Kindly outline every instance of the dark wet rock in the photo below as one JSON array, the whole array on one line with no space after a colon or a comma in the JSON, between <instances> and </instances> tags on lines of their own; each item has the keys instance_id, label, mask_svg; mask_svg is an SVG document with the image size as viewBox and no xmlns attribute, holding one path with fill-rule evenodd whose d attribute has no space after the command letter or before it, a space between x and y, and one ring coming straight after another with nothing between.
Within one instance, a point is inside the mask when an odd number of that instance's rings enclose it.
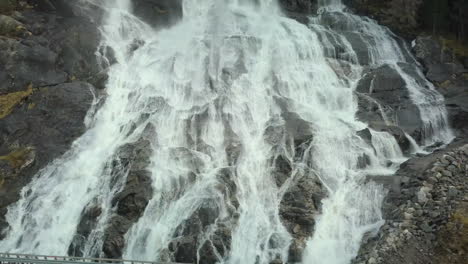
<instances>
[{"instance_id":1,"label":"dark wet rock","mask_svg":"<svg viewBox=\"0 0 468 264\"><path fill-rule=\"evenodd\" d=\"M326 194L319 179L308 167L298 166L304 155L309 155L308 149L313 137L310 123L302 119L296 114L286 112L284 120L286 129L280 129L281 126L270 126L267 130L265 135L268 142L273 143L277 146L285 142L295 148L295 157L288 158L288 153L280 154L273 159L273 174L277 187L286 188L286 191L280 203L280 217L287 230L292 234L293 240L289 250L290 256L289 261L294 262L300 261L308 237L312 234L315 223L315 215L320 211L321 201ZM285 136L293 139L289 140Z\"/></svg>"},{"instance_id":2,"label":"dark wet rock","mask_svg":"<svg viewBox=\"0 0 468 264\"><path fill-rule=\"evenodd\" d=\"M162 27L171 25L178 21L182 16L182 0L133 0L134 9L134 13L142 19L151 25L155 27Z\"/></svg>"},{"instance_id":3,"label":"dark wet rock","mask_svg":"<svg viewBox=\"0 0 468 264\"><path fill-rule=\"evenodd\" d=\"M85 18L72 16L65 18L59 16L32 11L25 11L19 19L32 34L22 39L0 38L0 44L2 52L0 59L4 72L0 86L3 91L14 91L31 83L35 86L41 86L62 83L71 80L85 80L88 76L92 76L99 71L95 53L99 40L99 34L95 25Z\"/></svg>"},{"instance_id":4,"label":"dark wet rock","mask_svg":"<svg viewBox=\"0 0 468 264\"><path fill-rule=\"evenodd\" d=\"M407 136L405 134L405 130L404 132L402 128L395 126L388 126L384 125L386 126L375 126L372 128L378 131L383 131L388 133L392 135L395 139L403 152L403 153L408 154L411 150L411 143Z\"/></svg>"},{"instance_id":5,"label":"dark wet rock","mask_svg":"<svg viewBox=\"0 0 468 264\"><path fill-rule=\"evenodd\" d=\"M62 21L58 21L62 23L61 30L57 30L52 37L52 48L58 55L57 65L66 72L70 79L86 80L88 78L97 74L101 71L100 66L97 60L96 49L99 43L100 35L95 25L91 21L78 17L72 17Z\"/></svg>"},{"instance_id":6,"label":"dark wet rock","mask_svg":"<svg viewBox=\"0 0 468 264\"><path fill-rule=\"evenodd\" d=\"M67 76L65 72L56 70L57 54L50 50L35 42L23 42L13 39L0 37L0 49L7 52L2 52L0 56L0 61L4 71L0 85L1 92L15 92L31 83L34 87L62 83L67 81Z\"/></svg>"},{"instance_id":7,"label":"dark wet rock","mask_svg":"<svg viewBox=\"0 0 468 264\"><path fill-rule=\"evenodd\" d=\"M357 100L359 108L356 114L357 119L363 122L365 122L374 126L384 126L387 124L383 118L379 107L383 108L384 113L388 113L392 109L387 109L379 102L373 98L366 94L356 93Z\"/></svg>"},{"instance_id":8,"label":"dark wet rock","mask_svg":"<svg viewBox=\"0 0 468 264\"><path fill-rule=\"evenodd\" d=\"M123 216L117 215L111 220L111 222L106 230L106 235L105 233L104 240L103 251L106 256L110 258L117 258L121 257L123 253L123 249L125 245L125 241L124 236L126 231L130 229L131 225L131 222Z\"/></svg>"},{"instance_id":9,"label":"dark wet rock","mask_svg":"<svg viewBox=\"0 0 468 264\"><path fill-rule=\"evenodd\" d=\"M446 102L447 104L447 108L449 115L449 119L452 126L457 131L460 136L467 135L468 133L468 89L465 88L465 92L463 92L458 96L447 98Z\"/></svg>"},{"instance_id":10,"label":"dark wet rock","mask_svg":"<svg viewBox=\"0 0 468 264\"><path fill-rule=\"evenodd\" d=\"M369 65L371 62L371 58L369 48L369 44L375 43L374 36L367 35L359 31L355 26L355 22L351 17L339 12L325 12L319 16L321 24L340 34L346 38L347 43L341 43L340 38L336 36L332 36L330 32L326 32L327 39L333 44L334 48L333 56L341 59L350 60L351 58L348 49L349 49L347 45L350 45L356 56L358 61L361 65Z\"/></svg>"},{"instance_id":11,"label":"dark wet rock","mask_svg":"<svg viewBox=\"0 0 468 264\"><path fill-rule=\"evenodd\" d=\"M90 83L97 89L105 89L109 77L108 74L108 69L107 69L99 72L93 76L88 79L89 83Z\"/></svg>"},{"instance_id":12,"label":"dark wet rock","mask_svg":"<svg viewBox=\"0 0 468 264\"><path fill-rule=\"evenodd\" d=\"M285 183L287 179L291 177L292 167L289 160L282 155L280 155L274 159L274 164L275 169L273 172L275 180L277 186L280 187Z\"/></svg>"},{"instance_id":13,"label":"dark wet rock","mask_svg":"<svg viewBox=\"0 0 468 264\"><path fill-rule=\"evenodd\" d=\"M453 74L463 73L464 69L463 65L457 60L453 53L448 50L443 48L438 40L430 36L419 36L415 41L414 52L417 59L420 60L426 69L426 75L429 80L436 82L443 82L450 79Z\"/></svg>"},{"instance_id":14,"label":"dark wet rock","mask_svg":"<svg viewBox=\"0 0 468 264\"><path fill-rule=\"evenodd\" d=\"M266 128L264 132L264 137L265 141L273 146L279 146L284 142L293 144L294 147L297 147L302 144L313 139L313 127L311 123L307 121L300 117L297 113L291 112L286 110L279 116L272 118Z\"/></svg>"},{"instance_id":15,"label":"dark wet rock","mask_svg":"<svg viewBox=\"0 0 468 264\"><path fill-rule=\"evenodd\" d=\"M213 264L218 262L223 258L230 248L231 240L231 229L219 218L220 214L216 201L206 200L191 216L178 227L170 244L169 249L172 253L173 257L172 261L183 263L202 263Z\"/></svg>"},{"instance_id":16,"label":"dark wet rock","mask_svg":"<svg viewBox=\"0 0 468 264\"><path fill-rule=\"evenodd\" d=\"M290 256L289 261L296 262L300 260L308 237L311 235L315 224L315 216L320 210L321 200L325 195L326 191L323 189L320 181L310 168L311 164L304 164L302 161L305 155L310 155L310 146L313 141L313 124L303 119L296 113L288 111L286 103L282 100L278 99L278 104L283 110L282 116L271 119L264 133L264 137L267 143L271 144L277 153L272 159L272 175L278 188L285 188L285 193L281 200L279 209L280 217L287 230L292 234L293 240L289 250Z\"/></svg>"},{"instance_id":17,"label":"dark wet rock","mask_svg":"<svg viewBox=\"0 0 468 264\"><path fill-rule=\"evenodd\" d=\"M312 172L304 172L304 174L291 175L292 180L280 204L280 216L286 228L293 235L293 242L290 248L289 254L289 262L299 262L306 244L307 239L312 235L315 224L315 216L320 211L321 201L325 196L325 192L319 179Z\"/></svg>"},{"instance_id":18,"label":"dark wet rock","mask_svg":"<svg viewBox=\"0 0 468 264\"><path fill-rule=\"evenodd\" d=\"M151 175L147 168L150 163L150 158L152 151L151 146L151 142L143 138L133 143L129 143L121 146L115 159L112 163L112 170L115 178L125 177L125 175L118 175L127 172L126 180L122 189L113 199L112 203L116 206L116 211L113 217L111 217L110 223L104 234L104 240L103 251L107 257L114 258L121 258L124 245L124 235L143 213L148 203L152 196Z\"/></svg>"},{"instance_id":19,"label":"dark wet rock","mask_svg":"<svg viewBox=\"0 0 468 264\"><path fill-rule=\"evenodd\" d=\"M308 20L307 15L314 13L317 7L317 3L315 1L307 0L280 0L279 3L283 10L288 16L297 20L305 24L309 21Z\"/></svg>"},{"instance_id":20,"label":"dark wet rock","mask_svg":"<svg viewBox=\"0 0 468 264\"><path fill-rule=\"evenodd\" d=\"M308 14L312 12L313 4L311 0L280 0L280 5L285 9L289 11L300 13L304 13Z\"/></svg>"},{"instance_id":21,"label":"dark wet rock","mask_svg":"<svg viewBox=\"0 0 468 264\"><path fill-rule=\"evenodd\" d=\"M357 135L363 139L367 144L371 145L372 143L372 134L370 130L371 129L366 128L366 129L361 130L357 132Z\"/></svg>"},{"instance_id":22,"label":"dark wet rock","mask_svg":"<svg viewBox=\"0 0 468 264\"><path fill-rule=\"evenodd\" d=\"M410 97L405 81L395 69L388 65L384 65L370 71L359 81L356 90L360 94L361 98L359 102L360 111L359 109L357 116L364 121L369 122L371 127L380 127L385 124L380 112L379 104L383 110L385 115L390 118L395 118L389 121L395 122L399 127L418 140L421 138L421 132L423 124L420 115L418 107L414 105ZM402 64L403 68L410 65Z\"/></svg>"},{"instance_id":23,"label":"dark wet rock","mask_svg":"<svg viewBox=\"0 0 468 264\"><path fill-rule=\"evenodd\" d=\"M84 247L87 240L93 229L97 228L97 222L99 217L102 213L102 209L96 206L85 208L82 214L82 219L78 225L76 233L70 246L67 253L71 256L83 256L81 251Z\"/></svg>"},{"instance_id":24,"label":"dark wet rock","mask_svg":"<svg viewBox=\"0 0 468 264\"><path fill-rule=\"evenodd\" d=\"M178 227L169 246L170 254L172 256L169 260L182 263L202 263L213 264L218 262L224 258L231 248L231 242L232 222L236 220L235 216L238 205L236 194L237 188L233 178L233 170L229 168L225 168L219 171L218 178L219 183L215 188L224 195L224 200L227 201L227 212L231 217L222 216L220 210L218 202L208 198Z\"/></svg>"},{"instance_id":25,"label":"dark wet rock","mask_svg":"<svg viewBox=\"0 0 468 264\"><path fill-rule=\"evenodd\" d=\"M297 146L308 140L311 140L313 136L312 125L311 123L301 118L298 114L291 112L285 112L281 114L285 122L284 126L286 130L286 136L292 138Z\"/></svg>"}]
</instances>

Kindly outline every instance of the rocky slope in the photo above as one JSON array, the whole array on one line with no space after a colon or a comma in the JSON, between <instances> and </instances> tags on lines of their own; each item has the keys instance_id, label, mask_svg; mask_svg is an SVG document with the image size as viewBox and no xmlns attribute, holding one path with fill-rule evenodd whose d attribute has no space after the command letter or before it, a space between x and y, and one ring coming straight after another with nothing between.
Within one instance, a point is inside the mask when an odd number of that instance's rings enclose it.
<instances>
[{"instance_id":1,"label":"rocky slope","mask_svg":"<svg viewBox=\"0 0 468 264\"><path fill-rule=\"evenodd\" d=\"M361 248L361 252L355 263L382 263L389 264L406 263L443 264L447 263L456 264L464 264L468 258L468 179L468 139L453 142L445 149L423 157L416 157L403 164L394 178L394 183L387 198L384 208L386 223L376 237L372 238Z\"/></svg>"},{"instance_id":2,"label":"rocky slope","mask_svg":"<svg viewBox=\"0 0 468 264\"><path fill-rule=\"evenodd\" d=\"M8 0L1 1L0 10L0 229L5 228L4 217L7 206L18 199L19 190L31 180L32 175L52 160L66 151L72 143L85 129L84 119L93 102L95 94L99 93L90 82L99 71L97 60L95 53L99 39L97 28L88 19L74 14L72 9L60 1L51 2L46 0L42 1L20 1Z\"/></svg>"},{"instance_id":3,"label":"rocky slope","mask_svg":"<svg viewBox=\"0 0 468 264\"><path fill-rule=\"evenodd\" d=\"M397 0L377 1L349 0L348 3L357 13L369 15L407 39L415 56L422 65L427 79L431 81L445 98L451 124L457 135L456 141L446 148L424 157L414 157L402 165L394 181L389 185L390 191L384 210L387 222L377 237L364 244L355 263L447 263L462 264L467 263L468 256L467 227L468 197L466 196L468 184L467 160L468 116L468 67L467 63L468 45L465 33L459 29L466 27L467 19L458 17L458 12L466 13L468 8L463 1L439 1L440 8L447 5L451 18L434 10L434 1L422 0L401 1ZM450 26L436 27L437 20L427 21L427 12L445 17Z\"/></svg>"}]
</instances>

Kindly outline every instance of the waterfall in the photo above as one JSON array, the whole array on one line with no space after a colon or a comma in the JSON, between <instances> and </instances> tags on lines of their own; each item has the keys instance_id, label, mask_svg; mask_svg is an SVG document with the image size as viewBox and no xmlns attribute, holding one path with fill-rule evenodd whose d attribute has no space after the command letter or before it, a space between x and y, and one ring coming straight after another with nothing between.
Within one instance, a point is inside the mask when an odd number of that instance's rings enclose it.
<instances>
[{"instance_id":1,"label":"waterfall","mask_svg":"<svg viewBox=\"0 0 468 264\"><path fill-rule=\"evenodd\" d=\"M383 223L380 207L386 193L382 186L365 181L368 175L390 176L405 159L394 137L388 133L371 130L366 122L355 118L358 107L354 89L366 69L343 29L374 37L364 39L369 58L366 67L375 67L388 64L402 76L413 102L419 110L423 124L423 135L420 144L426 146L439 142L446 143L452 139L442 98L417 68L418 80L401 67L400 62L417 63L391 32L371 20L347 13L340 0L320 1L319 15L310 19L308 26L284 16L275 0L183 0L183 19L167 29L155 30L132 14L131 0L86 0L87 4L103 10L101 48L113 49L116 63L110 66L105 98L99 98L102 105L96 113L90 113L85 134L75 141L69 151L40 171L22 191L20 200L8 209L7 220L10 226L0 244L0 251L57 255L67 255L84 212L93 208L100 210L96 226L82 242L82 256L102 255L103 234L115 210L113 199L124 188L129 171L119 159L119 149L146 137L151 150L150 161L146 167L151 179L152 196L144 212L125 235L123 258L153 261L171 261L170 246L191 233L190 220L196 215L206 222L196 240L197 251L210 244L218 263L237 264L287 262L292 238L279 216L280 204L292 180L278 187L274 174L273 158L287 153L288 162L301 173L291 173L290 178L311 176L319 178L329 195L322 202L322 210L317 218L314 233L308 240L303 259L304 264L348 264L356 255L364 235L376 232ZM306 151L297 160L293 136L289 133L285 113L293 113L305 124L310 125ZM326 15L345 19L338 29L326 23ZM219 233L228 234L222 250L213 246ZM266 140L266 132L271 127L278 127L277 141ZM370 141L358 135L358 131L370 130ZM379 110L388 123L384 110Z\"/></svg>"}]
</instances>

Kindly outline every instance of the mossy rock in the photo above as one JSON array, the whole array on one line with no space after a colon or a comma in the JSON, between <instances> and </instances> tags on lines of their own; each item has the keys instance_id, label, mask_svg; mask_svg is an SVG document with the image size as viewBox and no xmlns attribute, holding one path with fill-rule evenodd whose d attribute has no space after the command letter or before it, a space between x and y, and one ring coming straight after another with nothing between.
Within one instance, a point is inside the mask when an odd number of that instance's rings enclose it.
<instances>
[{"instance_id":1,"label":"mossy rock","mask_svg":"<svg viewBox=\"0 0 468 264\"><path fill-rule=\"evenodd\" d=\"M10 167L15 170L19 170L24 168L28 166L34 161L35 157L35 151L33 147L23 147L25 148L20 148L13 150L13 151L6 155L0 156L0 160L7 161Z\"/></svg>"},{"instance_id":2,"label":"mossy rock","mask_svg":"<svg viewBox=\"0 0 468 264\"><path fill-rule=\"evenodd\" d=\"M29 85L25 91L22 91L16 92L0 95L0 119L2 119L9 115L17 105L21 103L29 96L33 93L33 89L32 85Z\"/></svg>"},{"instance_id":3,"label":"mossy rock","mask_svg":"<svg viewBox=\"0 0 468 264\"><path fill-rule=\"evenodd\" d=\"M27 32L27 30L23 24L13 18L12 17L0 14L0 35L5 36L13 36L11 37L19 36L23 33Z\"/></svg>"}]
</instances>

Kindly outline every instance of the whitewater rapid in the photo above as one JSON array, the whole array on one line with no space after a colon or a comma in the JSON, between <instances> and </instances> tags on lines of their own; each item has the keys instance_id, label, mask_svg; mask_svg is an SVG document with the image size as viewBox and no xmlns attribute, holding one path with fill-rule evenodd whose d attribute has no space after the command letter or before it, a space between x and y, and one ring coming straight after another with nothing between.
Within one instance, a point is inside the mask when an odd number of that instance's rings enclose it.
<instances>
[{"instance_id":1,"label":"whitewater rapid","mask_svg":"<svg viewBox=\"0 0 468 264\"><path fill-rule=\"evenodd\" d=\"M237 264L287 262L292 238L282 222L279 213L280 203L292 180L278 187L273 172L272 159L286 152L293 167L308 167L303 173L319 178L329 195L322 202L322 210L317 218L313 236L308 239L303 255L303 264L347 264L357 255L364 234L375 233L383 223L380 207L386 193L382 186L365 181L368 175L391 176L406 158L392 135L370 129L371 141L358 136L357 132L368 129L369 125L357 119L358 103L354 91L364 69L346 36L322 22L323 14L336 14L347 19L347 28L374 37L367 45L371 67L388 64L402 76L414 103L420 111L423 124L422 147L452 139L442 98L428 82L423 86L399 66L399 62L417 63L406 49L396 41L393 34L373 21L347 13L342 1L320 1L320 14L305 25L284 16L274 0L183 0L183 19L167 29L155 30L132 14L131 0L86 1L81 4L103 11L101 50L112 48L116 63L109 67L106 96L99 99L103 106L88 115L87 132L77 140L66 154L41 170L23 190L19 201L9 208L7 218L10 227L0 245L0 251L57 255L67 255L83 213L87 208L100 207L102 211L93 230L84 243L81 254L85 256L102 256L103 233L116 209L111 200L124 188L128 171L114 164L119 148L140 139L149 126L155 130L149 140L152 152L147 170L150 174L153 194L143 214L126 234L123 258L153 261L170 261L169 246L180 233L180 228L201 208L208 207L214 220L195 241L199 250L223 228L231 229L229 245L223 254L213 247L218 263ZM284 133L274 145L265 139L265 131L273 124L286 130L284 112L293 112L311 127L312 136L301 159L294 159L294 141ZM336 51L332 43L339 43L346 51L342 57L329 55ZM368 161L366 165L358 164L363 157ZM231 189L226 187L228 181L236 187Z\"/></svg>"}]
</instances>

